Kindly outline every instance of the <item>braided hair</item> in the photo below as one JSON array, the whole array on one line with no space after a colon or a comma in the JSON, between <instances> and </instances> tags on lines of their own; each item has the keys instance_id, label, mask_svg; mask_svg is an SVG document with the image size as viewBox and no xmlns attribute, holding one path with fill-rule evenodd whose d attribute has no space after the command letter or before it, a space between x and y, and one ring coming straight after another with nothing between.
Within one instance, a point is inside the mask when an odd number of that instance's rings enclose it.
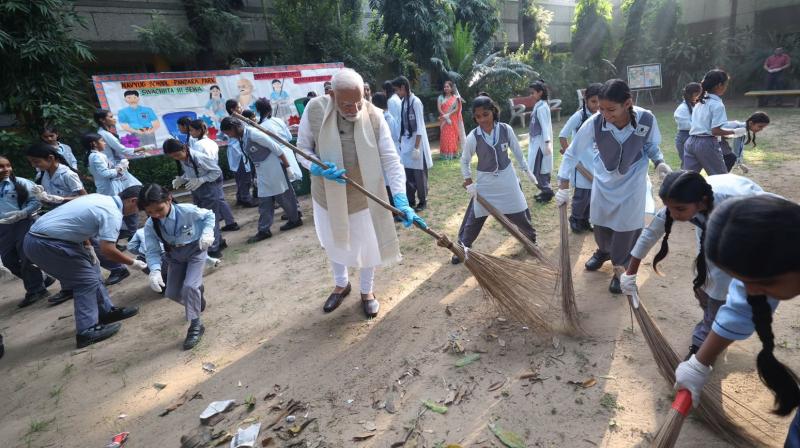
<instances>
[{"instance_id":1,"label":"braided hair","mask_svg":"<svg viewBox=\"0 0 800 448\"><path fill-rule=\"evenodd\" d=\"M583 96L584 100L582 103L582 107L581 124L587 120L591 115L587 109L586 102L591 98L595 96L599 96L601 91L603 87L603 83L592 83L586 88Z\"/></svg>"},{"instance_id":2,"label":"braided hair","mask_svg":"<svg viewBox=\"0 0 800 448\"><path fill-rule=\"evenodd\" d=\"M401 110L405 110L405 117L401 117L401 137L404 133L408 138L412 137L410 121L411 105L411 98L412 94L409 81L405 76L399 76L390 82L395 89L397 89L401 86L405 88L406 94L402 101ZM406 123L409 123L409 128L405 127Z\"/></svg>"},{"instance_id":3,"label":"braided hair","mask_svg":"<svg viewBox=\"0 0 800 448\"><path fill-rule=\"evenodd\" d=\"M726 83L729 79L729 75L725 71L718 69L713 69L706 73L701 83L703 93L700 97L699 102L705 104L705 100L709 98L709 93L718 86Z\"/></svg>"},{"instance_id":4,"label":"braided hair","mask_svg":"<svg viewBox=\"0 0 800 448\"><path fill-rule=\"evenodd\" d=\"M616 103L623 104L632 97L630 89L626 82L620 79L610 79L604 83L599 95L600 99L611 101ZM629 113L631 126L635 129L637 127L636 114L632 104L628 111Z\"/></svg>"},{"instance_id":5,"label":"braided hair","mask_svg":"<svg viewBox=\"0 0 800 448\"><path fill-rule=\"evenodd\" d=\"M702 213L707 216L713 211L713 189L699 173L681 170L673 172L666 176L659 190L659 196L664 202L668 200L688 204L702 202L706 204L706 209ZM700 249L695 261L696 275L693 281L693 287L699 290L707 281L707 264L703 246L705 235L705 227L701 226ZM660 249L653 259L653 269L660 275L658 264L668 255L669 249L668 241L674 220L667 207L665 219L665 232Z\"/></svg>"},{"instance_id":6,"label":"braided hair","mask_svg":"<svg viewBox=\"0 0 800 448\"><path fill-rule=\"evenodd\" d=\"M9 175L9 179L14 186L17 196L17 205L21 210L29 198L29 193L27 187L21 182L17 179L12 170L11 174ZM3 159L10 163L10 159L4 155L0 155L0 159Z\"/></svg>"},{"instance_id":7,"label":"braided hair","mask_svg":"<svg viewBox=\"0 0 800 448\"><path fill-rule=\"evenodd\" d=\"M787 273L800 271L800 261L796 255L800 245L800 205L773 195L759 195L744 198L734 198L720 205L708 221L705 247L708 258L721 268L740 276L758 279L772 278ZM757 366L760 379L774 393L776 406L773 412L784 416L789 414L800 405L800 390L798 376L774 356L774 335L772 329L772 310L765 295L749 296L746 300L752 309L752 319L758 336L762 343L762 348L757 357Z\"/></svg>"},{"instance_id":8,"label":"braided hair","mask_svg":"<svg viewBox=\"0 0 800 448\"><path fill-rule=\"evenodd\" d=\"M747 139L744 144L752 143L755 148L756 144L756 133L752 132L750 128L751 124L763 124L767 125L770 123L770 119L766 112L758 111L749 116L746 121Z\"/></svg>"},{"instance_id":9,"label":"braided hair","mask_svg":"<svg viewBox=\"0 0 800 448\"><path fill-rule=\"evenodd\" d=\"M77 173L77 171L72 168L63 156L52 146L43 142L33 143L27 150L25 155L28 157L47 160L52 155L59 164L64 165L72 171ZM38 173L35 179L35 184L40 184L44 175L44 171Z\"/></svg>"},{"instance_id":10,"label":"braided hair","mask_svg":"<svg viewBox=\"0 0 800 448\"><path fill-rule=\"evenodd\" d=\"M199 170L196 162L192 156L190 149L187 145L174 138L170 138L163 143L162 147L164 154L169 154L184 151L186 152L187 157L186 161L192 166L195 174L195 176L199 177Z\"/></svg>"},{"instance_id":11,"label":"braided hair","mask_svg":"<svg viewBox=\"0 0 800 448\"><path fill-rule=\"evenodd\" d=\"M94 144L99 141L103 139L103 137L96 133L90 132L92 133L87 133L82 136L80 141L85 154L85 163L87 167L89 164L89 157L92 151L96 150Z\"/></svg>"},{"instance_id":12,"label":"braided hair","mask_svg":"<svg viewBox=\"0 0 800 448\"><path fill-rule=\"evenodd\" d=\"M259 119L258 123L260 124L267 119L271 118L273 110L271 104L269 100L265 98L259 98L255 103L255 108L259 115Z\"/></svg>"},{"instance_id":13,"label":"braided hair","mask_svg":"<svg viewBox=\"0 0 800 448\"><path fill-rule=\"evenodd\" d=\"M698 94L702 94L703 88L701 84L696 82L690 82L684 87L683 92L683 100L686 105L691 115L694 106L692 98Z\"/></svg>"}]
</instances>

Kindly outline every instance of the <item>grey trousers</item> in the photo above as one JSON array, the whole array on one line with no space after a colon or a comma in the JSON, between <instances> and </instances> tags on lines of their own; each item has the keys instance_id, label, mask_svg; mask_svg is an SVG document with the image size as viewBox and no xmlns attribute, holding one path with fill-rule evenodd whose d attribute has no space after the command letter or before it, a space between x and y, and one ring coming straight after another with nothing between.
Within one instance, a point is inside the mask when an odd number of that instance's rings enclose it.
<instances>
[{"instance_id":1,"label":"grey trousers","mask_svg":"<svg viewBox=\"0 0 800 448\"><path fill-rule=\"evenodd\" d=\"M166 281L165 296L184 306L187 322L200 317L203 282L203 273L207 252L199 249L198 242L180 247L172 247L166 252L165 256L168 261L169 270Z\"/></svg>"},{"instance_id":2,"label":"grey trousers","mask_svg":"<svg viewBox=\"0 0 800 448\"><path fill-rule=\"evenodd\" d=\"M476 218L473 210L474 204L474 199L471 199L459 230L459 241L463 246L470 247L479 235L488 216ZM535 243L536 241L536 233L531 223L531 216L528 208L522 212L503 215L507 218L530 240Z\"/></svg>"},{"instance_id":3,"label":"grey trousers","mask_svg":"<svg viewBox=\"0 0 800 448\"><path fill-rule=\"evenodd\" d=\"M103 281L99 265L93 264L89 252L79 243L44 238L29 234L25 238L23 247L25 252L34 263L60 281L64 289L73 290L75 323L77 332L93 327L98 324L100 315L110 312L113 305Z\"/></svg>"},{"instance_id":4,"label":"grey trousers","mask_svg":"<svg viewBox=\"0 0 800 448\"><path fill-rule=\"evenodd\" d=\"M258 231L262 233L268 232L274 221L274 202L276 201L280 204L287 216L289 222L295 222L299 220L298 203L293 189L290 184L286 190L278 195L260 198L259 209L259 214Z\"/></svg>"},{"instance_id":5,"label":"grey trousers","mask_svg":"<svg viewBox=\"0 0 800 448\"><path fill-rule=\"evenodd\" d=\"M124 265L118 262L112 261L107 259L101 252L99 242L97 238L90 239L90 241L94 249L96 255L99 261L101 267L114 273L114 272L127 269Z\"/></svg>"},{"instance_id":6,"label":"grey trousers","mask_svg":"<svg viewBox=\"0 0 800 448\"><path fill-rule=\"evenodd\" d=\"M703 168L708 175L726 174L728 171L723 158L719 143L715 137L705 136L689 136L684 146L684 152L683 169L698 172Z\"/></svg>"},{"instance_id":7,"label":"grey trousers","mask_svg":"<svg viewBox=\"0 0 800 448\"><path fill-rule=\"evenodd\" d=\"M575 187L573 196L571 217L580 220L589 220L590 215L590 211L591 189L585 189Z\"/></svg>"},{"instance_id":8,"label":"grey trousers","mask_svg":"<svg viewBox=\"0 0 800 448\"><path fill-rule=\"evenodd\" d=\"M12 224L0 224L0 258L3 264L14 275L22 280L26 293L32 294L41 292L45 290L42 271L27 257L23 248L23 243L26 235L33 223L33 219L27 218Z\"/></svg>"},{"instance_id":9,"label":"grey trousers","mask_svg":"<svg viewBox=\"0 0 800 448\"><path fill-rule=\"evenodd\" d=\"M235 219L230 206L227 201L223 198L220 204L221 217L225 222L226 224L230 225L235 223Z\"/></svg>"},{"instance_id":10,"label":"grey trousers","mask_svg":"<svg viewBox=\"0 0 800 448\"><path fill-rule=\"evenodd\" d=\"M421 170L417 169L405 168L406 180L406 187L407 197L410 206L423 205L427 203L428 181L428 170L427 163L423 158L423 169Z\"/></svg>"},{"instance_id":11,"label":"grey trousers","mask_svg":"<svg viewBox=\"0 0 800 448\"><path fill-rule=\"evenodd\" d=\"M703 319L698 322L694 328L692 336L692 344L700 347L710 332L712 325L719 310L726 302L725 300L717 300L711 297L702 290L696 290L695 294L698 304L703 311Z\"/></svg>"},{"instance_id":12,"label":"grey trousers","mask_svg":"<svg viewBox=\"0 0 800 448\"><path fill-rule=\"evenodd\" d=\"M236 198L237 201L243 203L253 203L254 199L250 192L253 182L253 172L246 172L244 162L240 162L239 166L235 174L235 179L237 187Z\"/></svg>"},{"instance_id":13,"label":"grey trousers","mask_svg":"<svg viewBox=\"0 0 800 448\"><path fill-rule=\"evenodd\" d=\"M681 161L681 167L683 167L684 153L685 143L689 136L689 130L680 130L676 133L675 140L675 146Z\"/></svg>"},{"instance_id":14,"label":"grey trousers","mask_svg":"<svg viewBox=\"0 0 800 448\"><path fill-rule=\"evenodd\" d=\"M214 235L215 239L213 244L208 250L212 252L219 250L219 246L221 242L221 234L218 222L222 219L221 203L224 202L224 195L222 189L222 175L220 178L213 182L207 182L191 193L194 204L199 207L211 210L215 213Z\"/></svg>"},{"instance_id":15,"label":"grey trousers","mask_svg":"<svg viewBox=\"0 0 800 448\"><path fill-rule=\"evenodd\" d=\"M551 174L549 173L544 174L540 173L542 166L542 161L544 156L542 151L538 151L534 162L533 173L537 181L537 187L542 193L553 194L552 189L550 185L551 178Z\"/></svg>"},{"instance_id":16,"label":"grey trousers","mask_svg":"<svg viewBox=\"0 0 800 448\"><path fill-rule=\"evenodd\" d=\"M594 225L594 236L600 253L604 255L610 255L613 266L620 266L627 267L631 257L630 253L643 230L639 229L633 231L619 232L613 230L607 227Z\"/></svg>"}]
</instances>

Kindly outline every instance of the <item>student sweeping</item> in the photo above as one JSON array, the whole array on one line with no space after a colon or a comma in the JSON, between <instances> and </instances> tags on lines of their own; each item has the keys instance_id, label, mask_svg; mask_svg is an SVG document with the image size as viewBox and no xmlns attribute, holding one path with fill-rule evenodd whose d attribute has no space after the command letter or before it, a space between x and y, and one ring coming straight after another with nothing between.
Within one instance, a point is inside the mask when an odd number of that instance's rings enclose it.
<instances>
[{"instance_id":1,"label":"student sweeping","mask_svg":"<svg viewBox=\"0 0 800 448\"><path fill-rule=\"evenodd\" d=\"M569 218L570 227L574 233L579 233L592 230L590 222L590 205L592 180L593 151L579 151L580 158L569 180L574 187L571 216ZM599 110L599 94L604 84L598 83L592 83L584 90L584 98L580 109L569 118L559 134L559 139L562 155L568 147L568 139L573 137L587 119ZM586 174L592 174L591 178Z\"/></svg>"},{"instance_id":2,"label":"student sweeping","mask_svg":"<svg viewBox=\"0 0 800 448\"><path fill-rule=\"evenodd\" d=\"M184 174L173 179L171 186L175 189L185 186L191 193L194 205L214 212L216 219L213 231L214 241L208 248L209 255L215 258L221 258L223 245L218 222L221 218L220 207L224 197L222 186L222 171L216 161L205 153L191 149L186 145L175 139L169 139L164 142L163 147L164 154L175 160L180 161L183 167Z\"/></svg>"},{"instance_id":3,"label":"student sweeping","mask_svg":"<svg viewBox=\"0 0 800 448\"><path fill-rule=\"evenodd\" d=\"M33 188L33 193L39 201L51 207L57 207L63 203L87 193L77 172L71 168L63 155L52 145L45 143L36 143L28 148L26 152L27 158L31 164L39 173L35 180L36 184ZM50 305L57 305L73 298L72 291L62 289L60 292L47 298Z\"/></svg>"},{"instance_id":4,"label":"student sweeping","mask_svg":"<svg viewBox=\"0 0 800 448\"><path fill-rule=\"evenodd\" d=\"M463 186L468 191L476 193L505 215L532 242L536 243L536 233L531 223L531 215L514 168L508 154L510 149L519 167L524 170L529 179L536 185L536 178L527 168L521 148L512 127L507 124L499 122L499 108L490 97L480 96L472 102L472 115L478 127L471 131L466 139L461 158L461 169L464 179ZM459 243L468 249L478 236L489 214L487 210L472 197L459 230ZM474 182L471 167L472 155L478 155L477 176ZM457 264L461 261L456 255L451 258L451 264Z\"/></svg>"},{"instance_id":5,"label":"student sweeping","mask_svg":"<svg viewBox=\"0 0 800 448\"><path fill-rule=\"evenodd\" d=\"M590 218L594 228L594 235L598 248L585 265L587 270L596 271L608 260L612 261L614 272L609 288L612 293L621 293L618 275L624 271L630 258L630 253L644 225L647 186L648 160L652 161L658 173L662 178L672 171L664 161L659 146L661 137L655 117L651 112L633 105L630 89L623 80L613 79L606 82L600 92L600 114L595 114L584 123L565 152L559 172L560 185L556 197L557 206L565 204L569 201L570 178L583 152L593 152L592 169L595 178L592 184Z\"/></svg>"},{"instance_id":6,"label":"student sweeping","mask_svg":"<svg viewBox=\"0 0 800 448\"><path fill-rule=\"evenodd\" d=\"M189 134L192 139L188 146L195 151L203 152L214 160L219 165L219 147L217 143L208 136L208 130L204 120L196 119L189 122ZM223 199L220 204L220 209L221 219L225 221L225 226L221 227L220 231L224 232L241 230L237 222L236 222L231 209L223 194Z\"/></svg>"},{"instance_id":7,"label":"student sweeping","mask_svg":"<svg viewBox=\"0 0 800 448\"><path fill-rule=\"evenodd\" d=\"M721 99L727 89L729 78L726 72L716 69L707 72L701 83L703 93L694 108L691 115L691 126L688 137L684 145L684 156L682 169L697 171L704 169L708 175L728 173L723 157L718 138L730 135L735 135L737 131L721 129L728 121L725 107Z\"/></svg>"},{"instance_id":8,"label":"student sweeping","mask_svg":"<svg viewBox=\"0 0 800 448\"><path fill-rule=\"evenodd\" d=\"M204 327L201 321L201 313L205 308L203 273L208 249L215 242L216 218L212 211L189 204L173 203L171 194L164 188L156 184L148 184L141 189L138 198L138 207L149 215L145 225L145 251L149 274L149 285L155 291L160 293L165 286L165 296L183 305L189 326L183 345L183 350L189 350L198 344L204 333ZM162 246L165 253L169 268L166 285L161 274L162 262Z\"/></svg>"},{"instance_id":9,"label":"student sweeping","mask_svg":"<svg viewBox=\"0 0 800 448\"><path fill-rule=\"evenodd\" d=\"M42 206L33 193L34 183L26 179L14 176L11 160L4 156L0 156L0 258L3 264L9 271L22 280L25 290L24 299L18 303L18 307L22 308L30 305L49 294L46 289L55 280L44 276L42 272L27 256L23 248L23 239L33 223L32 215L38 211Z\"/></svg>"},{"instance_id":10,"label":"student sweeping","mask_svg":"<svg viewBox=\"0 0 800 448\"><path fill-rule=\"evenodd\" d=\"M800 250L800 205L772 195L762 195L753 197L729 200L713 212L707 224L704 248L707 259L733 277L728 292L727 302L720 309L707 338L696 354L677 367L675 388L690 390L695 408L703 399L702 390L711 375L712 367L720 354L735 341L747 339L756 332L763 345L756 362L760 378L775 396L775 413L782 416L790 415L800 404L800 387L797 375L775 357L775 336L772 316L779 303L800 296L800 259L797 255ZM784 446L792 448L800 447L800 413L795 413ZM794 332L787 327L782 330Z\"/></svg>"},{"instance_id":11,"label":"student sweeping","mask_svg":"<svg viewBox=\"0 0 800 448\"><path fill-rule=\"evenodd\" d=\"M535 102L531 114L531 119L529 129L528 170L532 172L537 180L537 187L541 192L535 196L536 201L542 203L550 202L554 194L550 185L550 174L553 168L553 134L547 88L543 80L538 80L529 86L530 95Z\"/></svg>"},{"instance_id":12,"label":"student sweeping","mask_svg":"<svg viewBox=\"0 0 800 448\"><path fill-rule=\"evenodd\" d=\"M685 143L688 138L691 127L692 115L693 110L703 92L701 84L696 82L690 82L683 88L683 100L678 106L674 112L673 116L676 122L677 127L677 131L675 139L675 145L682 165L684 158L684 149Z\"/></svg>"},{"instance_id":13,"label":"student sweeping","mask_svg":"<svg viewBox=\"0 0 800 448\"><path fill-rule=\"evenodd\" d=\"M726 130L733 130L734 134L731 142L727 142L731 136L722 139L721 146L724 160L729 173L737 164L746 175L750 170L743 162L743 153L745 145L751 143L755 148L756 144L756 134L768 126L770 122L769 116L764 112L758 111L749 116L745 122L735 121L729 121L722 128Z\"/></svg>"},{"instance_id":14,"label":"student sweeping","mask_svg":"<svg viewBox=\"0 0 800 448\"><path fill-rule=\"evenodd\" d=\"M749 179L731 174L716 175L705 178L698 173L690 171L676 171L668 175L664 180L659 191L659 195L665 205L643 231L631 253L631 260L626 273L621 276L621 288L624 294L632 295L637 291L636 278L641 261L655 244L661 239L661 246L653 261L653 269L658 273L658 265L669 253L668 241L674 222L689 222L697 227L698 254L695 261L696 273L693 283L694 293L703 312L703 317L694 328L688 357L697 351L707 336L719 308L724 304L731 277L706 259L702 245L705 235L706 222L710 213L729 199L733 198L763 194L762 188Z\"/></svg>"}]
</instances>

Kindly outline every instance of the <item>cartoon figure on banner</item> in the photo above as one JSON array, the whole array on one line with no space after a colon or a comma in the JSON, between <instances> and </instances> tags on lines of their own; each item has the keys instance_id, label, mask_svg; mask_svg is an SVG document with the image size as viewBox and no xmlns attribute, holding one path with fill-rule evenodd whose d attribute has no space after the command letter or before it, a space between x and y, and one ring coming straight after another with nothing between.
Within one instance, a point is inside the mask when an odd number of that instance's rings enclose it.
<instances>
[{"instance_id":1,"label":"cartoon figure on banner","mask_svg":"<svg viewBox=\"0 0 800 448\"><path fill-rule=\"evenodd\" d=\"M205 107L209 112L214 121L209 127L217 127L222 119L228 115L225 109L225 100L222 95L222 91L218 85L212 85L209 89L209 99L205 106Z\"/></svg>"},{"instance_id":2,"label":"cartoon figure on banner","mask_svg":"<svg viewBox=\"0 0 800 448\"><path fill-rule=\"evenodd\" d=\"M287 92L283 90L283 85L281 80L276 79L272 81L272 91L270 95L270 101L273 107L273 116L281 119L286 123L292 115L295 115L294 106Z\"/></svg>"},{"instance_id":3,"label":"cartoon figure on banner","mask_svg":"<svg viewBox=\"0 0 800 448\"><path fill-rule=\"evenodd\" d=\"M117 115L121 127L123 131L127 132L137 139L139 144L135 146L156 146L156 139L155 135L160 126L160 123L156 114L152 108L146 106L140 105L140 99L139 92L135 90L126 90L123 95L128 106L120 110ZM129 139L122 139L124 145L126 140L135 140L131 138Z\"/></svg>"},{"instance_id":4,"label":"cartoon figure on banner","mask_svg":"<svg viewBox=\"0 0 800 448\"><path fill-rule=\"evenodd\" d=\"M244 78L240 78L237 82L237 88L239 92L237 100L239 104L242 109L249 109L255 111L254 105L255 99L253 95L254 87L252 82L248 79Z\"/></svg>"}]
</instances>

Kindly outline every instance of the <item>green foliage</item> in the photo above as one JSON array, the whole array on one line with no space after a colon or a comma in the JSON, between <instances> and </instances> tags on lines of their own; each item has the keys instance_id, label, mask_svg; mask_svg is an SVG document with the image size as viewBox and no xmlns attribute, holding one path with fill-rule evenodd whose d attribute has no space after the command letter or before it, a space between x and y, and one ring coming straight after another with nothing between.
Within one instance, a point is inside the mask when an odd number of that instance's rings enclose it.
<instances>
[{"instance_id":1,"label":"green foliage","mask_svg":"<svg viewBox=\"0 0 800 448\"><path fill-rule=\"evenodd\" d=\"M134 25L133 27L139 38L152 53L160 54L172 60L184 60L188 55L192 55L198 50L198 46L191 31L185 27L180 27L167 22L163 15L159 12L154 10L151 15L151 22L147 25L143 27Z\"/></svg>"},{"instance_id":2,"label":"green foliage","mask_svg":"<svg viewBox=\"0 0 800 448\"><path fill-rule=\"evenodd\" d=\"M412 53L421 61L429 61L432 56L441 59L446 58L446 42L450 32L453 19L452 2L448 0L409 0L405 1L389 0L369 0L370 8L377 11L384 19L381 23L381 33L391 36L397 35L406 40Z\"/></svg>"},{"instance_id":3,"label":"green foliage","mask_svg":"<svg viewBox=\"0 0 800 448\"><path fill-rule=\"evenodd\" d=\"M618 70L618 75L622 75L628 65L632 65L638 62L644 62L639 59L642 55L640 51L642 47L642 23L644 15L648 5L648 0L627 0L625 4L627 18L623 40L614 63Z\"/></svg>"},{"instance_id":4,"label":"green foliage","mask_svg":"<svg viewBox=\"0 0 800 448\"><path fill-rule=\"evenodd\" d=\"M545 60L549 60L551 40L548 31L548 29L554 17L553 12L540 6L534 1L530 1L527 6L524 12L524 17L525 25L534 27L530 34L530 49L536 54L541 56Z\"/></svg>"},{"instance_id":5,"label":"green foliage","mask_svg":"<svg viewBox=\"0 0 800 448\"><path fill-rule=\"evenodd\" d=\"M610 26L612 15L612 6L609 0L578 0L575 7L574 18L572 28L572 46L573 56L578 63L585 65L599 65L610 48Z\"/></svg>"},{"instance_id":6,"label":"green foliage","mask_svg":"<svg viewBox=\"0 0 800 448\"><path fill-rule=\"evenodd\" d=\"M498 0L451 0L451 7L454 12L454 16L456 24L460 23L464 24L464 28L470 28L474 36L474 46L476 53L487 53L491 50L493 38L500 27L501 22L500 17L501 9L500 11L501 2Z\"/></svg>"},{"instance_id":7,"label":"green foliage","mask_svg":"<svg viewBox=\"0 0 800 448\"><path fill-rule=\"evenodd\" d=\"M589 80L583 75L582 67L575 62L568 53L554 54L548 63L534 65L541 76L547 83L550 91L550 97L561 99L562 103L561 107L564 114L569 114L573 111L577 110L578 104L576 90L586 88L589 83L599 81L603 81L607 78L594 77Z\"/></svg>"}]
</instances>

